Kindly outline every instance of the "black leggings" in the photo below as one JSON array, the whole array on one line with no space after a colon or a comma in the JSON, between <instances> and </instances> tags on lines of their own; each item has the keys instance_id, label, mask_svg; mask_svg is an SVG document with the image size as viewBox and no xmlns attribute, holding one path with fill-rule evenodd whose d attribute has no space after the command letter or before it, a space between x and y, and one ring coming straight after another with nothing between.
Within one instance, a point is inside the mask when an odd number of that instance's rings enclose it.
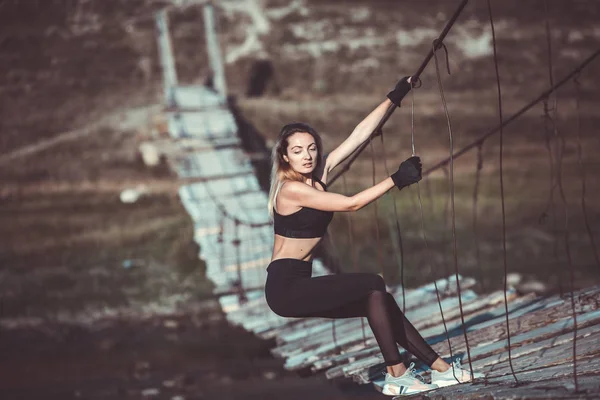
<instances>
[{"instance_id":1,"label":"black leggings","mask_svg":"<svg viewBox=\"0 0 600 400\"><path fill-rule=\"evenodd\" d=\"M272 311L283 317L313 317L336 318L366 317L384 357L385 364L389 366L401 363L401 359L396 343L400 345L430 367L438 357L437 353L432 349L400 310L393 296L386 291L385 283L379 275L372 273L345 273L315 277L311 277L312 271L312 263L294 259L279 259L270 263L267 269L268 273L265 290L266 300Z\"/></svg>"}]
</instances>

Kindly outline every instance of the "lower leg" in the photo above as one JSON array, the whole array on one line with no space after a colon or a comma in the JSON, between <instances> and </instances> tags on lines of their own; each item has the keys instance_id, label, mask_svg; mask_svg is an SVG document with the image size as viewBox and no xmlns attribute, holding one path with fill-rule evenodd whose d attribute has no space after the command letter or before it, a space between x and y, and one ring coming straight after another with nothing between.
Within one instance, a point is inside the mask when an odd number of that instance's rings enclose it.
<instances>
[{"instance_id":1,"label":"lower leg","mask_svg":"<svg viewBox=\"0 0 600 400\"><path fill-rule=\"evenodd\" d=\"M450 367L450 365L442 359L439 356L433 363L430 368L439 372L443 372L447 371Z\"/></svg>"},{"instance_id":2,"label":"lower leg","mask_svg":"<svg viewBox=\"0 0 600 400\"><path fill-rule=\"evenodd\" d=\"M407 369L403 363L401 363L394 365L390 366L386 366L386 369L389 374L395 377L399 377L405 373Z\"/></svg>"},{"instance_id":3,"label":"lower leg","mask_svg":"<svg viewBox=\"0 0 600 400\"><path fill-rule=\"evenodd\" d=\"M365 313L372 331L380 348L386 364L388 372L393 376L398 376L403 374L407 370L402 363L395 337L392 318L387 307L386 302L387 291L375 290L368 294L365 304Z\"/></svg>"},{"instance_id":4,"label":"lower leg","mask_svg":"<svg viewBox=\"0 0 600 400\"><path fill-rule=\"evenodd\" d=\"M440 358L436 352L431 347L419 333L402 312L398 306L392 294L386 293L386 307L390 316L394 332L395 340L409 352L433 369L443 372L449 368L448 364Z\"/></svg>"}]
</instances>

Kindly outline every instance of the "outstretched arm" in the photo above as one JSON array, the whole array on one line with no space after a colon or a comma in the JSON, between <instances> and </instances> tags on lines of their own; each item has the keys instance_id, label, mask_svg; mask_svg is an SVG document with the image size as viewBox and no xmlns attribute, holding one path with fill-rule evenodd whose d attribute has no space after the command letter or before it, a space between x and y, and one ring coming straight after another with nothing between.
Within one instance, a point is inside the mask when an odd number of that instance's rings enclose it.
<instances>
[{"instance_id":1,"label":"outstretched arm","mask_svg":"<svg viewBox=\"0 0 600 400\"><path fill-rule=\"evenodd\" d=\"M395 185L391 177L389 177L377 184L352 196L347 196L335 193L320 191L304 183L295 181L286 183L278 195L280 201L283 200L298 207L307 207L325 211L355 211L360 209L382 196Z\"/></svg>"},{"instance_id":2,"label":"outstretched arm","mask_svg":"<svg viewBox=\"0 0 600 400\"><path fill-rule=\"evenodd\" d=\"M413 156L401 163L397 171L387 178L375 185L352 196L347 196L318 190L315 188L302 182L296 181L287 182L281 189L279 194L279 198L297 207L307 207L325 211L357 211L382 196L393 187L395 186L401 189L421 180L422 165L419 156Z\"/></svg>"}]
</instances>

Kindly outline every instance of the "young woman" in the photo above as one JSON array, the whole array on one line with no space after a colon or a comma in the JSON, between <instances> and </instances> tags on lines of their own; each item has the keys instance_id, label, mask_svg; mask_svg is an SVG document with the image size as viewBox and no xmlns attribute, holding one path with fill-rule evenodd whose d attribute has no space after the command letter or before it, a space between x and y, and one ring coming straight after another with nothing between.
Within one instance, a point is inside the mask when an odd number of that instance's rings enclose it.
<instances>
[{"instance_id":1,"label":"young woman","mask_svg":"<svg viewBox=\"0 0 600 400\"><path fill-rule=\"evenodd\" d=\"M272 153L273 161L269 199L269 213L273 217L275 237L272 260L269 264L265 292L267 302L272 311L283 317L313 317L336 318L366 317L383 355L387 370L383 392L389 395L411 394L471 380L470 372L461 368L458 362L452 367L438 356L401 312L393 296L387 292L382 276L370 273L345 273L311 278L313 253L326 231L335 211L356 211L382 196L395 186L401 189L419 181L421 177L421 162L419 157L414 156L401 163L398 171L379 183L353 196L329 193L326 184L329 173L367 140L392 102L397 106L411 88L410 78L403 78L389 94L387 99L358 124L349 137L326 157L324 157L320 137L314 129L303 123L292 123L283 127ZM402 363L397 343L432 368L432 384L425 384L414 370L414 364L407 368Z\"/></svg>"}]
</instances>

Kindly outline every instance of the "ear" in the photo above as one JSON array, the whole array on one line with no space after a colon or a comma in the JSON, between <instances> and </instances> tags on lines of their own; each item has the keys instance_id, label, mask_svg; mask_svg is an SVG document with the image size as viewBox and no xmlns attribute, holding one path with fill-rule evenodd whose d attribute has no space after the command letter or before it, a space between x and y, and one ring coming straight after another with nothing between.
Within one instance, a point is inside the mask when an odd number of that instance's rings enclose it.
<instances>
[{"instance_id":1,"label":"ear","mask_svg":"<svg viewBox=\"0 0 600 400\"><path fill-rule=\"evenodd\" d=\"M289 163L289 157L288 159L287 155L283 155L283 158L285 162Z\"/></svg>"}]
</instances>

